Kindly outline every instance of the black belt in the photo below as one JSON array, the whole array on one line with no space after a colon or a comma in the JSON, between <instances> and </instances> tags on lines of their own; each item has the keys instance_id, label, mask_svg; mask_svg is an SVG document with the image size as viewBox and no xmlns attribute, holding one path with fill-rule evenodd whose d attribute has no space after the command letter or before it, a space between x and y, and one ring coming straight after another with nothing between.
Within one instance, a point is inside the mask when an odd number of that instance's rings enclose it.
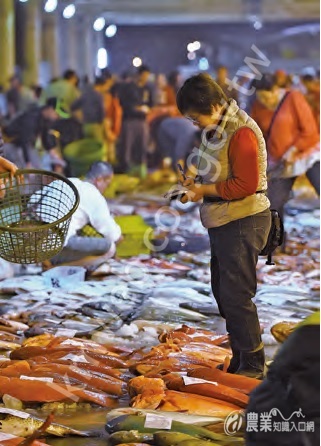
<instances>
[{"instance_id":1,"label":"black belt","mask_svg":"<svg viewBox=\"0 0 321 446\"><path fill-rule=\"evenodd\" d=\"M203 202L206 203L226 202L233 201L237 201L242 199L228 200L224 200L224 199L220 197L216 197L204 196ZM267 191L265 190L258 190L260 191L256 191L255 194L266 194Z\"/></svg>"}]
</instances>

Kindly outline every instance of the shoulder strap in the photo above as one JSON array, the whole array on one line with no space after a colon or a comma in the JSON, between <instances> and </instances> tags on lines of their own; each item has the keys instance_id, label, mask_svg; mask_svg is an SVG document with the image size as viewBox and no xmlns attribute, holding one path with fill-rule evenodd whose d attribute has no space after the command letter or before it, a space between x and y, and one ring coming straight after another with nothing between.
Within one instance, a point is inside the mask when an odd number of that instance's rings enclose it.
<instances>
[{"instance_id":1,"label":"shoulder strap","mask_svg":"<svg viewBox=\"0 0 321 446\"><path fill-rule=\"evenodd\" d=\"M266 134L265 141L266 139L266 143L267 142L270 136L271 132L275 119L283 104L286 98L287 98L290 93L290 91L287 91L284 95L283 97L276 108L271 121L270 125Z\"/></svg>"}]
</instances>

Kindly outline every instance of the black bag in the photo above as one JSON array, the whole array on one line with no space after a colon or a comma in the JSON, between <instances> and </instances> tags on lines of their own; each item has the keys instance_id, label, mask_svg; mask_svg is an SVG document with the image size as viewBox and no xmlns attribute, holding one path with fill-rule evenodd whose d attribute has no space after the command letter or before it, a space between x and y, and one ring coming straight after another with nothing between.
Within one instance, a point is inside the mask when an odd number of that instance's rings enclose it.
<instances>
[{"instance_id":1,"label":"black bag","mask_svg":"<svg viewBox=\"0 0 321 446\"><path fill-rule=\"evenodd\" d=\"M275 265L272 261L272 255L276 248L282 245L284 240L284 226L281 218L277 210L271 210L271 225L269 233L267 242L265 246L259 255L262 256L268 256L266 264L269 265Z\"/></svg>"},{"instance_id":2,"label":"black bag","mask_svg":"<svg viewBox=\"0 0 321 446\"><path fill-rule=\"evenodd\" d=\"M268 256L266 264L271 265L275 265L272 261L272 255L276 248L282 245L284 241L284 228L282 220L277 210L271 210L271 226L266 245L263 249L259 255L264 256ZM289 96L290 92L286 92L277 107L274 113L268 130L265 137L266 145L268 142L275 119L283 104L286 98ZM282 159L278 166L275 167L282 170ZM272 176L273 172L275 173L274 169L273 171L268 172L268 176Z\"/></svg>"}]
</instances>

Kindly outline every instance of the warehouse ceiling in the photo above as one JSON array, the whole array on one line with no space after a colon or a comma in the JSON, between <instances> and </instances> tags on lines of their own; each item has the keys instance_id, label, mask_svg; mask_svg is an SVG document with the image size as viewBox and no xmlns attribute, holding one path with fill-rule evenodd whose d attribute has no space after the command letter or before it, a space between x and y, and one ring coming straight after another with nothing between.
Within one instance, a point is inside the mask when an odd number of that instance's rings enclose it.
<instances>
[{"instance_id":1,"label":"warehouse ceiling","mask_svg":"<svg viewBox=\"0 0 321 446\"><path fill-rule=\"evenodd\" d=\"M320 0L74 0L78 13L89 17L104 16L106 20L119 24L146 24L208 22L237 21L245 22L256 18L263 21L292 20L310 20L319 18ZM62 3L68 4L71 0L63 0Z\"/></svg>"}]
</instances>

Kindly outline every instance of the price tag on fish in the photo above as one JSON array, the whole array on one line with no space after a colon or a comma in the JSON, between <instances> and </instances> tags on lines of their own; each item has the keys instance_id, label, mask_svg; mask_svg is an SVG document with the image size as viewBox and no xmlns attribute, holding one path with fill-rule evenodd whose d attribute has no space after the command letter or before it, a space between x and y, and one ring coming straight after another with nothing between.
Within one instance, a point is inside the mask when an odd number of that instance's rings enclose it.
<instances>
[{"instance_id":1,"label":"price tag on fish","mask_svg":"<svg viewBox=\"0 0 321 446\"><path fill-rule=\"evenodd\" d=\"M171 429L172 423L172 419L162 416L151 414L146 414L145 422L144 427L146 428L167 429Z\"/></svg>"},{"instance_id":2,"label":"price tag on fish","mask_svg":"<svg viewBox=\"0 0 321 446\"><path fill-rule=\"evenodd\" d=\"M183 380L185 385L198 384L205 384L203 383L212 384L218 386L218 383L216 382L209 381L198 378L191 377L185 376L183 376Z\"/></svg>"},{"instance_id":3,"label":"price tag on fish","mask_svg":"<svg viewBox=\"0 0 321 446\"><path fill-rule=\"evenodd\" d=\"M76 335L77 331L76 330L66 329L58 329L55 334L56 337L65 337L72 338Z\"/></svg>"},{"instance_id":4,"label":"price tag on fish","mask_svg":"<svg viewBox=\"0 0 321 446\"><path fill-rule=\"evenodd\" d=\"M0 433L0 441L1 441L9 440L14 439L19 437L13 436L15 435L4 433Z\"/></svg>"},{"instance_id":5,"label":"price tag on fish","mask_svg":"<svg viewBox=\"0 0 321 446\"><path fill-rule=\"evenodd\" d=\"M26 419L30 417L30 413L29 415L28 413L16 410L7 408L0 408L0 413L10 414L11 415L24 419Z\"/></svg>"},{"instance_id":6,"label":"price tag on fish","mask_svg":"<svg viewBox=\"0 0 321 446\"><path fill-rule=\"evenodd\" d=\"M51 323L55 324L59 324L62 322L59 320L57 320L46 318L45 321Z\"/></svg>"},{"instance_id":7,"label":"price tag on fish","mask_svg":"<svg viewBox=\"0 0 321 446\"><path fill-rule=\"evenodd\" d=\"M89 363L89 362L85 357L84 355L80 355L72 354L70 353L60 359L65 360L70 360L74 362L76 362Z\"/></svg>"},{"instance_id":8,"label":"price tag on fish","mask_svg":"<svg viewBox=\"0 0 321 446\"><path fill-rule=\"evenodd\" d=\"M25 380L33 380L37 381L48 382L52 383L54 380L53 378L49 377L33 377L21 375L20 378L20 379Z\"/></svg>"}]
</instances>

